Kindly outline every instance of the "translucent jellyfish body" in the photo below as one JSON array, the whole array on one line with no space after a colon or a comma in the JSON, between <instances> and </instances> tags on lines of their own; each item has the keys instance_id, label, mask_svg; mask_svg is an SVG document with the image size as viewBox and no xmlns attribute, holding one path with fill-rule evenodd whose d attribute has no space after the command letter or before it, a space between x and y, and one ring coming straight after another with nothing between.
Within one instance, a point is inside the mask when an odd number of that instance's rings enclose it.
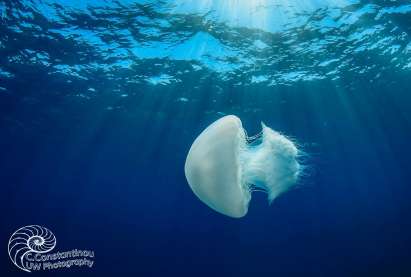
<instances>
[{"instance_id":1,"label":"translucent jellyfish body","mask_svg":"<svg viewBox=\"0 0 411 277\"><path fill-rule=\"evenodd\" d=\"M190 149L186 159L185 168L185 173L188 183L196 196L211 208L218 212L230 217L239 218L247 214L252 192L256 190L262 190L266 192L270 203L281 194L297 183L301 167L298 161L299 152L294 143L279 133L262 124L262 133L258 144L249 144L247 136L240 119L232 114L217 120L204 130L196 139Z\"/></svg>"}]
</instances>

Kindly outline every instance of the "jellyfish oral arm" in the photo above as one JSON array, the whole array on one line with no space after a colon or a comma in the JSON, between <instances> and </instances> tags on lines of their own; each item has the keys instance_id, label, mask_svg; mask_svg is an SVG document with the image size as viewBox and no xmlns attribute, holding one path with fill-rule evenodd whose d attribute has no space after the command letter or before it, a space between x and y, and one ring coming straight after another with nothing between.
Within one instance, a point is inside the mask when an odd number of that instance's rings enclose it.
<instances>
[{"instance_id":1,"label":"jellyfish oral arm","mask_svg":"<svg viewBox=\"0 0 411 277\"><path fill-rule=\"evenodd\" d=\"M254 146L248 146L241 152L240 159L242 166L242 176L243 182L249 185L252 189L256 188L259 190L265 191L268 195L268 199L270 203L282 193L286 191L296 183L298 179L300 166L297 160L298 150L292 142L284 136L277 132L262 124L263 127L262 140L261 144Z\"/></svg>"}]
</instances>

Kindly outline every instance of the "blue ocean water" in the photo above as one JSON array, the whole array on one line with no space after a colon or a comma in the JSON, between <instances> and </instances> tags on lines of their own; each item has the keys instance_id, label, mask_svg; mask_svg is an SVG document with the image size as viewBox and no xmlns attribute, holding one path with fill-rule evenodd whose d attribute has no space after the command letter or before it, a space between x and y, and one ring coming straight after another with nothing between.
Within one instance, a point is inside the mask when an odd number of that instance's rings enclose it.
<instances>
[{"instance_id":1,"label":"blue ocean water","mask_svg":"<svg viewBox=\"0 0 411 277\"><path fill-rule=\"evenodd\" d=\"M0 2L0 173L1 197L0 260L2 277L29 274L14 266L7 254L7 244L12 233L22 226L37 224L51 229L57 238L56 250L93 249L96 263L91 268L77 267L30 273L44 275L151 276L411 276L411 149L411 3L407 1L315 0L126 0L110 1L82 0L22 0ZM277 199L269 207L264 194L255 192L247 217L233 220L215 212L198 200L190 189L184 175L184 162L192 141L211 123L226 114L239 115L249 135L260 132L261 122L295 139L308 156L304 161L310 170L297 186Z\"/></svg>"}]
</instances>

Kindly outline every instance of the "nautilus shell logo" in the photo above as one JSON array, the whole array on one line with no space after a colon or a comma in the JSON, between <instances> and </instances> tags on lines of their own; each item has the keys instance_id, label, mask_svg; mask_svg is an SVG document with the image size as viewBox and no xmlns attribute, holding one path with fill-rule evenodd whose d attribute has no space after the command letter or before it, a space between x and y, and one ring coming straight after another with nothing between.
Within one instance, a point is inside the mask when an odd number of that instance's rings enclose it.
<instances>
[{"instance_id":1,"label":"nautilus shell logo","mask_svg":"<svg viewBox=\"0 0 411 277\"><path fill-rule=\"evenodd\" d=\"M30 273L31 271L25 267L24 261L25 257L30 253L38 253L42 254L53 250L56 245L56 239L53 233L48 229L44 227L36 225L30 225L21 228L14 232L10 238L8 245L8 252L11 259L14 264L19 268Z\"/></svg>"}]
</instances>

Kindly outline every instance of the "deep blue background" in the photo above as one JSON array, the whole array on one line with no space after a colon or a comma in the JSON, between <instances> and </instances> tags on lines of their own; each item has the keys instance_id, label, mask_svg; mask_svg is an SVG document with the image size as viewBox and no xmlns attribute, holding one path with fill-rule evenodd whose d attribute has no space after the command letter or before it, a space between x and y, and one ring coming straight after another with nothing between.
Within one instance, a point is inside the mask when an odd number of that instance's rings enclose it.
<instances>
[{"instance_id":1,"label":"deep blue background","mask_svg":"<svg viewBox=\"0 0 411 277\"><path fill-rule=\"evenodd\" d=\"M201 275L212 274L234 276L261 274L284 276L408 276L410 272L410 226L411 167L409 162L410 116L410 98L403 82L394 88L358 87L358 93L343 94L324 84L258 92L263 96L255 105L262 110L251 117L241 111L237 112L247 130L257 132L260 120L276 129L295 136L310 155L306 163L310 166L309 175L302 180L298 188L283 195L268 208L264 195L255 193L248 215L241 219L232 219L216 213L200 202L188 188L183 171L185 156L193 140L217 115L203 116L200 110L185 118L182 111L171 105L165 108L166 118L140 114L133 117L128 113L107 111L96 115L100 103L84 106L61 103L56 107L67 112L64 117L43 119L41 127L35 131L3 123L1 140L2 219L1 238L5 245L10 234L21 225L36 224L46 226L54 232L58 242L56 250L92 249L96 252L95 268L62 270L48 274L87 274L99 276L110 276L115 274L152 276L171 275ZM34 117L40 113L27 110L25 106L12 106L12 98L5 109L15 116ZM21 273L11 265L3 250L0 268L8 275ZM316 101L312 101L312 90L316 91ZM227 102L226 111L232 110Z\"/></svg>"},{"instance_id":2,"label":"deep blue background","mask_svg":"<svg viewBox=\"0 0 411 277\"><path fill-rule=\"evenodd\" d=\"M270 86L265 83L247 84L254 70L274 74L289 68L312 69L310 61L324 57L296 56L288 54L293 45L280 44L297 32L296 44L324 33L297 29L281 36L240 29L241 36L267 38L280 48L268 61L278 53L287 57L271 67L257 53L255 63L263 62L250 72L225 78L209 69L193 71L191 65L202 61L171 61L166 58L141 59L136 56L130 69L106 72L86 68L82 79L70 74L55 73L54 65L64 63L71 65L102 62L104 54L75 37L41 36L49 28L62 28L69 24L91 29L103 26L113 31L128 27L127 20L135 16L135 7L114 9L112 14L94 10L97 19L73 12L62 22L49 22L46 15L35 13L31 22L45 28L23 27L21 33L10 27L19 24L20 19L12 13L11 7L23 11L28 8L19 1L5 1L9 8L0 23L0 69L10 72L12 77L0 73L0 216L0 276L28 276L12 264L7 255L7 243L11 233L24 225L37 224L49 228L57 238L56 251L87 249L96 251L94 268L74 268L30 273L34 275L153 276L345 276L411 276L411 147L411 116L410 71L402 68L409 53L392 62L390 55L374 48L365 53L345 53L351 42L331 44L337 49L324 52L343 56L353 63L334 76L320 80L297 80ZM269 207L264 194L254 193L248 215L241 219L232 219L216 213L196 198L186 182L183 169L186 155L193 141L203 129L224 114L234 114L240 117L249 135L259 133L261 122L294 138L308 155L303 161L308 169L298 186L277 199ZM365 14L357 24L336 34L344 38L363 26L384 23L388 28L382 37L403 32L402 51L408 45L411 29L409 11L397 15L385 15L376 23ZM179 82L153 85L147 82L132 84L126 82L132 77L153 76L163 71L169 74L186 71ZM206 29L202 21L189 16L169 32ZM31 62L25 48L50 54L50 65ZM224 33L216 24L214 36L229 40L232 29ZM128 19L116 25L106 26L110 16ZM145 5L142 10L154 18L159 15ZM356 71L371 64L370 69L361 75ZM360 9L359 5L346 8L348 13ZM400 26L399 31L391 31L391 25ZM382 6L391 1L378 1Z\"/></svg>"}]
</instances>

